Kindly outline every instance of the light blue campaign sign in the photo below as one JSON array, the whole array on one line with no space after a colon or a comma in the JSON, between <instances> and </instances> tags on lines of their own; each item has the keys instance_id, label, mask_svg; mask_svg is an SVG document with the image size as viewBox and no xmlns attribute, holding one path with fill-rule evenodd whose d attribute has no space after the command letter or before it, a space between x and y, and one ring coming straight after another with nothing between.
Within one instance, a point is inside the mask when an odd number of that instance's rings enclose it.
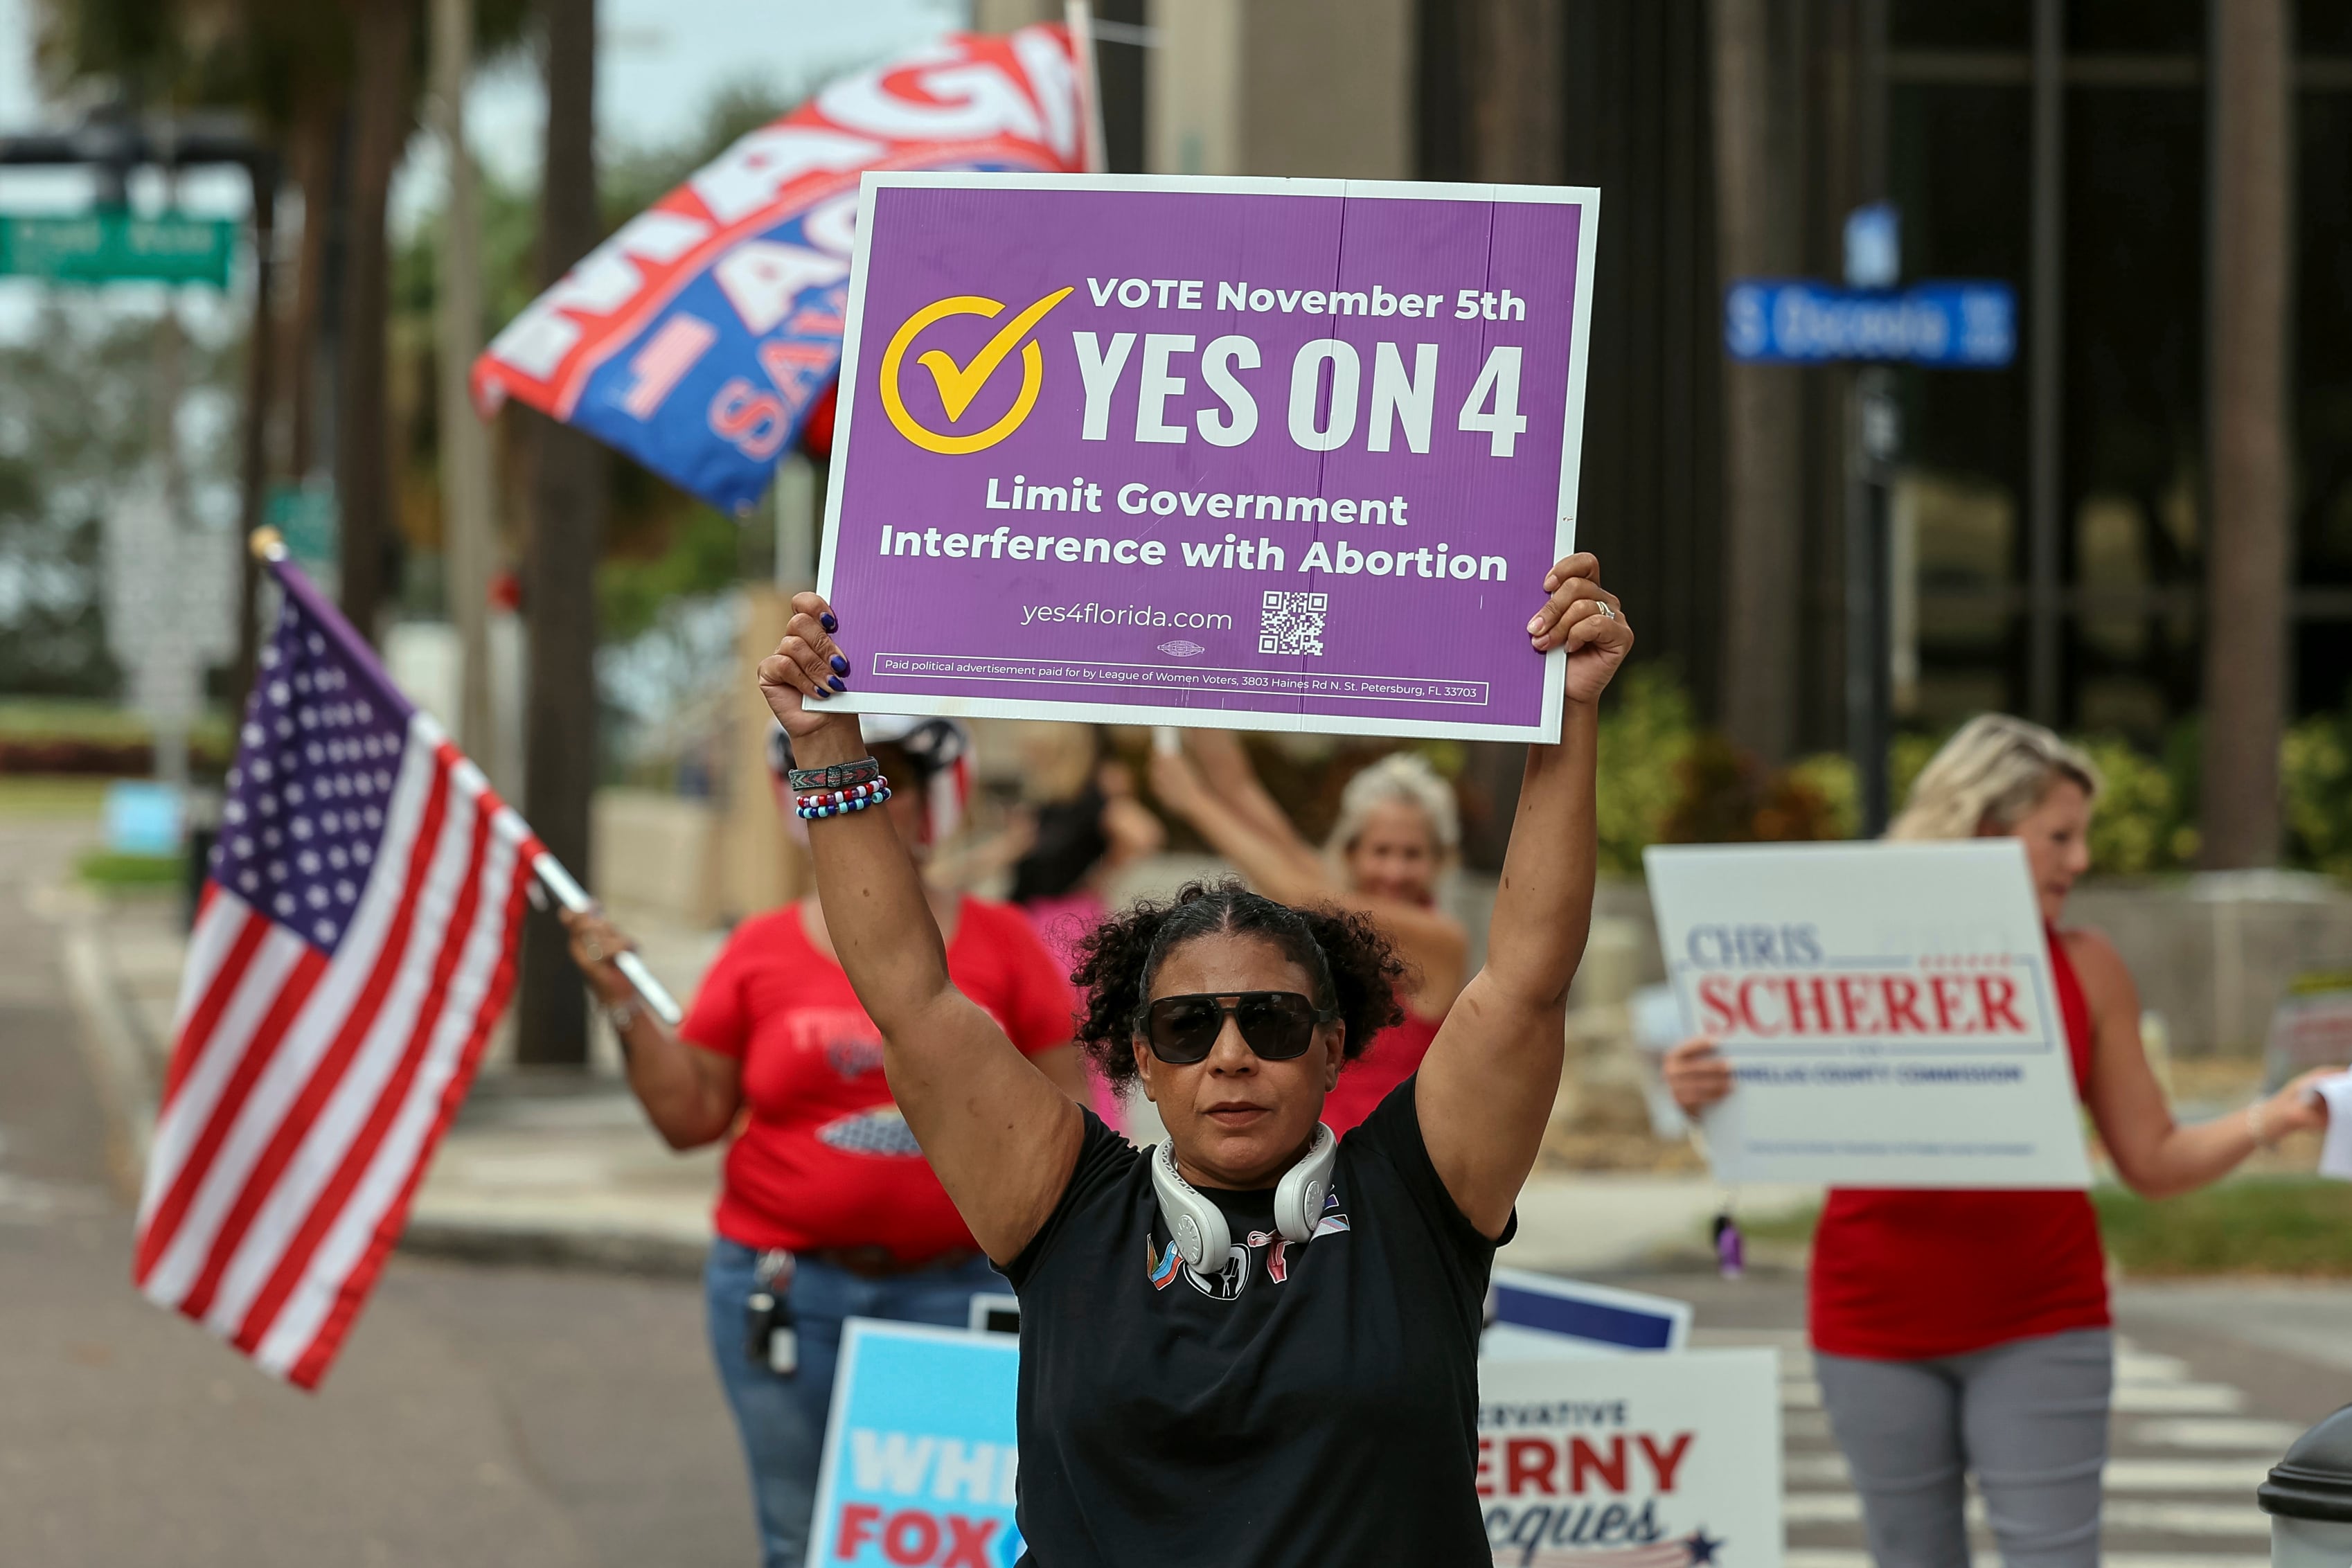
<instances>
[{"instance_id":1,"label":"light blue campaign sign","mask_svg":"<svg viewBox=\"0 0 2352 1568\"><path fill-rule=\"evenodd\" d=\"M1017 1342L1010 1337L854 1319L845 1327L822 1465L807 1562L812 1567L866 1564L885 1568L1012 1568L1024 1549L1015 1522Z\"/></svg>"},{"instance_id":2,"label":"light blue campaign sign","mask_svg":"<svg viewBox=\"0 0 2352 1568\"><path fill-rule=\"evenodd\" d=\"M1811 280L1741 280L1727 290L1725 332L1727 352L1736 360L1756 363L1815 363L1858 361L1895 362L1954 368L2000 368L2012 363L2016 348L2016 308L2013 289L2000 281L1929 281L1901 291L1846 289Z\"/></svg>"},{"instance_id":3,"label":"light blue campaign sign","mask_svg":"<svg viewBox=\"0 0 2352 1568\"><path fill-rule=\"evenodd\" d=\"M163 857L177 854L183 843L184 805L182 793L171 784L147 781L116 781L108 784L102 808L105 846L110 852L125 855Z\"/></svg>"}]
</instances>

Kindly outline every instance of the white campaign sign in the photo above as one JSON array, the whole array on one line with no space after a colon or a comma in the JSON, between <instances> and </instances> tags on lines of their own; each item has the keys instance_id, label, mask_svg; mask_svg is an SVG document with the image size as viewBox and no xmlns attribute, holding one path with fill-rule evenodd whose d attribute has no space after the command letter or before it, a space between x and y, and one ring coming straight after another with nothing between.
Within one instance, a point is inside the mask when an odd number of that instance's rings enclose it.
<instances>
[{"instance_id":1,"label":"white campaign sign","mask_svg":"<svg viewBox=\"0 0 2352 1568\"><path fill-rule=\"evenodd\" d=\"M1477 1488L1496 1568L1779 1568L1782 1561L1780 1448L1777 1354L1769 1349L1724 1349L1562 1360L1481 1360Z\"/></svg>"},{"instance_id":2,"label":"white campaign sign","mask_svg":"<svg viewBox=\"0 0 2352 1568\"><path fill-rule=\"evenodd\" d=\"M2008 838L1949 843L1653 847L1644 853L1648 881L1668 971L1690 1030L1717 1039L1738 1074L1736 1090L1704 1120L1717 1179L1938 1188L2083 1188L2089 1184L2071 1066L2047 949L2020 844Z\"/></svg>"}]
</instances>

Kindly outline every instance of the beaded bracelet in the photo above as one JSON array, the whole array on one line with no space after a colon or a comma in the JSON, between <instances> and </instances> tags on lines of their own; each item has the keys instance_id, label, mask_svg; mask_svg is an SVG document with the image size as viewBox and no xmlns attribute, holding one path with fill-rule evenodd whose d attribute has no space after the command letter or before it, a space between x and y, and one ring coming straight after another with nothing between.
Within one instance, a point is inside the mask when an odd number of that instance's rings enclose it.
<instances>
[{"instance_id":1,"label":"beaded bracelet","mask_svg":"<svg viewBox=\"0 0 2352 1568\"><path fill-rule=\"evenodd\" d=\"M858 812L887 802L892 795L887 783L880 785L874 793L854 800L844 800L836 804L802 805L796 806L796 813L803 820L812 821Z\"/></svg>"},{"instance_id":2,"label":"beaded bracelet","mask_svg":"<svg viewBox=\"0 0 2352 1568\"><path fill-rule=\"evenodd\" d=\"M795 792L831 790L881 781L883 776L879 762L870 755L854 762L811 769L791 769L787 785Z\"/></svg>"},{"instance_id":3,"label":"beaded bracelet","mask_svg":"<svg viewBox=\"0 0 2352 1568\"><path fill-rule=\"evenodd\" d=\"M825 791L803 794L798 796L797 805L803 807L814 807L827 805L839 805L866 799L887 788L887 780L877 778L873 782L856 784L845 790Z\"/></svg>"}]
</instances>

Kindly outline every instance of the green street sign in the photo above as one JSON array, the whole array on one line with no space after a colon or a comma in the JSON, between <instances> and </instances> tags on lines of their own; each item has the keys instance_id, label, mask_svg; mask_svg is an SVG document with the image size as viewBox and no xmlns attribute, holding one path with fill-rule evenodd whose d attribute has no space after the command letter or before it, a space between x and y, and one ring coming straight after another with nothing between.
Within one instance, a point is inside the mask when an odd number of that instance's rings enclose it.
<instances>
[{"instance_id":1,"label":"green street sign","mask_svg":"<svg viewBox=\"0 0 2352 1568\"><path fill-rule=\"evenodd\" d=\"M114 208L73 216L0 215L0 274L32 277L71 285L137 280L226 287L235 253L236 224L233 220L200 218L172 212L147 217Z\"/></svg>"},{"instance_id":2,"label":"green street sign","mask_svg":"<svg viewBox=\"0 0 2352 1568\"><path fill-rule=\"evenodd\" d=\"M281 482L271 485L265 495L264 521L279 531L289 555L308 568L330 567L336 562L340 511L331 484L320 482L296 484Z\"/></svg>"}]
</instances>

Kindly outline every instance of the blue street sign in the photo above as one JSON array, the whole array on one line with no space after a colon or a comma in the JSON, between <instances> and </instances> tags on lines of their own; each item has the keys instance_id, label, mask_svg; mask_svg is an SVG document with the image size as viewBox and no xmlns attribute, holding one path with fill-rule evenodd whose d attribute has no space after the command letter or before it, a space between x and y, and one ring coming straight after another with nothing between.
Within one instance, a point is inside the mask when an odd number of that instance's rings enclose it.
<instances>
[{"instance_id":1,"label":"blue street sign","mask_svg":"<svg viewBox=\"0 0 2352 1568\"><path fill-rule=\"evenodd\" d=\"M2012 363L2016 347L2015 292L2006 282L1980 280L1924 282L1901 291L1851 290L1811 280L1740 280L1726 292L1725 344L1732 358L1744 362L1801 364L1861 361L1903 363L1952 368L2000 368Z\"/></svg>"}]
</instances>

